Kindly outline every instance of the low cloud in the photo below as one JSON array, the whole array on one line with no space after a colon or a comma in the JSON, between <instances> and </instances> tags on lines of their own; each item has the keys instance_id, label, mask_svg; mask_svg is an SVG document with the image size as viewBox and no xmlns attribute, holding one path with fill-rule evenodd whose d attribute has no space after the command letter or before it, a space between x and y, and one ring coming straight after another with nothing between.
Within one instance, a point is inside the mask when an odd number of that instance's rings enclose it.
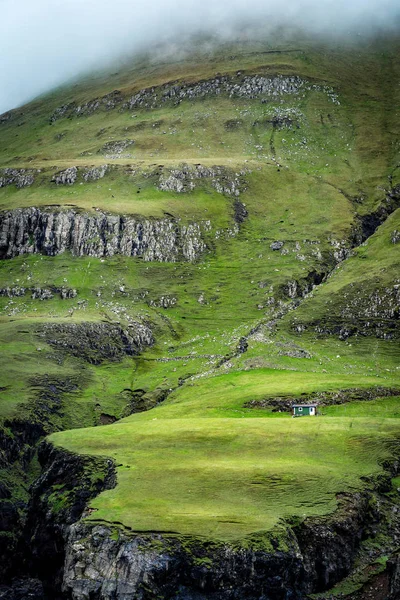
<instances>
[{"instance_id":1,"label":"low cloud","mask_svg":"<svg viewBox=\"0 0 400 600\"><path fill-rule=\"evenodd\" d=\"M326 36L339 36L344 35L363 36L386 30L399 29L400 8L398 0L155 0L18 0L0 0L1 18L0 53L1 57L0 80L0 113L17 106L83 72L109 64L125 55L142 50L150 50L160 43L175 39L175 47L179 47L181 41L198 32L208 33L216 38L227 38L245 26L263 22L267 28L283 25L301 28L316 34Z\"/></svg>"}]
</instances>

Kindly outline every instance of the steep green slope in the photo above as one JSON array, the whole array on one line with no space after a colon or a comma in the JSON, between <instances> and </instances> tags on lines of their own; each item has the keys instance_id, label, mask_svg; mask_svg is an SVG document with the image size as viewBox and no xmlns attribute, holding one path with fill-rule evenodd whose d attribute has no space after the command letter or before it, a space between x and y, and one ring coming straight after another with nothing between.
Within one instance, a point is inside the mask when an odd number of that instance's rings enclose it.
<instances>
[{"instance_id":1,"label":"steep green slope","mask_svg":"<svg viewBox=\"0 0 400 600\"><path fill-rule=\"evenodd\" d=\"M232 539L271 528L281 517L328 514L335 509L337 492L363 489L361 477L382 472L382 464L394 454L399 428L395 394L400 386L399 357L399 143L398 38L357 45L328 46L305 40L219 47L206 56L195 50L180 63L158 64L147 57L115 73L93 76L0 117L0 332L2 381L0 391L2 466L7 493L1 502L11 503L10 494L23 500L10 530L17 531L35 469L21 473L32 457L31 447L44 435L59 430L50 440L77 453L111 456L119 466L117 486L94 499L91 519L110 520L141 531L154 530ZM288 419L288 399L346 390L373 390L362 404L348 403L350 415L332 406L315 422ZM287 398L278 413L268 404L271 399ZM11 550L16 540L7 533L4 537ZM7 451L15 442L19 452Z\"/></svg>"}]
</instances>

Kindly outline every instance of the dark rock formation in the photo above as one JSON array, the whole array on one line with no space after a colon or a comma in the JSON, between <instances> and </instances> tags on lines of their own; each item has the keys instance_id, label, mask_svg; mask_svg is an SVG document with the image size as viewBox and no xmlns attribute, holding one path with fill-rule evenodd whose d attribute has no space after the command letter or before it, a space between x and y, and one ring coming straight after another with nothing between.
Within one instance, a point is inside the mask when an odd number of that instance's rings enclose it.
<instances>
[{"instance_id":1,"label":"dark rock formation","mask_svg":"<svg viewBox=\"0 0 400 600\"><path fill-rule=\"evenodd\" d=\"M76 600L82 600L89 597L98 600L110 600L114 598L129 600L136 598L148 600L158 597L167 600L174 598L190 600L203 600L207 598L224 599L253 599L263 597L277 600L300 599L302 568L301 561L294 552L267 552L260 550L234 548L228 544L217 544L202 542L198 540L187 540L186 545L178 539L164 537L160 535L133 535L120 531L116 540L110 528L103 526L86 526L79 523L72 526L68 537L63 585L64 592ZM297 591L293 592L297 579L299 583Z\"/></svg>"},{"instance_id":2,"label":"dark rock formation","mask_svg":"<svg viewBox=\"0 0 400 600\"><path fill-rule=\"evenodd\" d=\"M138 322L133 323L128 327L123 328L112 323L86 322L82 323L50 323L43 325L39 333L44 340L54 348L81 358L92 364L99 364L104 361L111 360L111 361L120 360L126 355L135 356L146 347L151 346L154 342L152 331L148 323Z\"/></svg>"},{"instance_id":3,"label":"dark rock formation","mask_svg":"<svg viewBox=\"0 0 400 600\"><path fill-rule=\"evenodd\" d=\"M4 577L11 576L12 568L16 567L18 571L13 574L18 577L25 576L26 572L20 569L18 542L21 536L26 510L26 504L28 499L26 491L31 482L29 474L29 465L35 453L35 446L42 437L55 430L60 428L60 420L65 396L75 392L78 388L77 382L71 378L42 376L38 378L32 378L29 383L32 390L32 396L25 409L25 418L6 419L0 427L0 465L2 481L0 488L0 582ZM0 597L12 600L21 598L19 596L10 596L8 591L0 589Z\"/></svg>"},{"instance_id":4,"label":"dark rock formation","mask_svg":"<svg viewBox=\"0 0 400 600\"><path fill-rule=\"evenodd\" d=\"M9 111L0 115L0 125L6 123L12 119L15 114L15 112L13 111Z\"/></svg>"},{"instance_id":5,"label":"dark rock formation","mask_svg":"<svg viewBox=\"0 0 400 600\"><path fill-rule=\"evenodd\" d=\"M25 570L42 580L51 598L57 597L63 575L64 551L65 538L70 525L79 519L89 500L99 494L102 490L114 487L116 483L114 463L111 459L82 457L61 451L43 441L39 449L39 460L44 468L42 476L36 481L32 491L24 537L26 542L25 559Z\"/></svg>"},{"instance_id":6,"label":"dark rock formation","mask_svg":"<svg viewBox=\"0 0 400 600\"><path fill-rule=\"evenodd\" d=\"M285 297L289 297L290 299L303 298L313 290L317 286L321 284L327 277L327 273L313 270L303 278L299 280L290 280L280 288L281 294Z\"/></svg>"},{"instance_id":7,"label":"dark rock formation","mask_svg":"<svg viewBox=\"0 0 400 600\"><path fill-rule=\"evenodd\" d=\"M234 211L235 221L239 226L244 223L244 222L248 216L248 212L244 203L243 203L238 200L236 200L234 204Z\"/></svg>"},{"instance_id":8,"label":"dark rock formation","mask_svg":"<svg viewBox=\"0 0 400 600\"><path fill-rule=\"evenodd\" d=\"M364 241L373 234L376 230L387 218L393 212L400 207L400 185L395 186L387 192L385 197L378 207L375 211L359 218L359 226L355 231L355 241L354 245L357 245Z\"/></svg>"},{"instance_id":9,"label":"dark rock formation","mask_svg":"<svg viewBox=\"0 0 400 600\"><path fill-rule=\"evenodd\" d=\"M283 247L284 243L285 242L279 241L273 241L275 242L271 243L270 248L274 251L280 250Z\"/></svg>"},{"instance_id":10,"label":"dark rock formation","mask_svg":"<svg viewBox=\"0 0 400 600\"><path fill-rule=\"evenodd\" d=\"M101 212L92 215L73 211L52 211L35 208L28 208L0 213L0 258L11 258L23 254L41 253L53 256L69 250L74 256L86 256L100 257L118 254L141 257L146 261L175 262L181 260L192 262L200 258L206 249L204 235L210 228L209 221L184 225L172 218L154 219L145 219L128 216L112 215Z\"/></svg>"},{"instance_id":11,"label":"dark rock formation","mask_svg":"<svg viewBox=\"0 0 400 600\"><path fill-rule=\"evenodd\" d=\"M10 586L0 586L0 600L45 600L42 582L37 579L28 578L26 579L15 578Z\"/></svg>"},{"instance_id":12,"label":"dark rock formation","mask_svg":"<svg viewBox=\"0 0 400 600\"><path fill-rule=\"evenodd\" d=\"M361 401L370 401L378 398L400 396L400 389L377 386L369 389L356 388L352 388L335 391L315 392L298 396L289 396L269 397L259 400L250 401L245 404L246 407L253 408L265 408L274 411L285 411L290 412L294 403L308 403L313 402L318 403L319 407L334 405L340 405L348 402Z\"/></svg>"},{"instance_id":13,"label":"dark rock formation","mask_svg":"<svg viewBox=\"0 0 400 600\"><path fill-rule=\"evenodd\" d=\"M135 413L148 411L164 401L171 392L171 389L157 388L155 390L149 391L141 389L132 390L130 389L126 389L120 394L127 402L126 408L124 412L124 416L128 416Z\"/></svg>"}]
</instances>

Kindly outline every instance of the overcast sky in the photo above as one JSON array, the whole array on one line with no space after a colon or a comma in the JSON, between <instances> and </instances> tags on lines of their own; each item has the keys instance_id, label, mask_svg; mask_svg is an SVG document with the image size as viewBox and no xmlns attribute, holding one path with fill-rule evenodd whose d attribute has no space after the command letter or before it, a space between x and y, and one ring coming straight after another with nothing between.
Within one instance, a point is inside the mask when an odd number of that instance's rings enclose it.
<instances>
[{"instance_id":1,"label":"overcast sky","mask_svg":"<svg viewBox=\"0 0 400 600\"><path fill-rule=\"evenodd\" d=\"M201 29L226 36L238 24L252 17L256 23L262 18L270 23L278 21L302 26L320 33L342 33L350 30L363 35L367 32L399 26L400 0L0 0L0 113L22 104L57 85L86 70L101 66L123 55L143 48L150 48L156 42L170 37L176 41L181 37Z\"/></svg>"}]
</instances>

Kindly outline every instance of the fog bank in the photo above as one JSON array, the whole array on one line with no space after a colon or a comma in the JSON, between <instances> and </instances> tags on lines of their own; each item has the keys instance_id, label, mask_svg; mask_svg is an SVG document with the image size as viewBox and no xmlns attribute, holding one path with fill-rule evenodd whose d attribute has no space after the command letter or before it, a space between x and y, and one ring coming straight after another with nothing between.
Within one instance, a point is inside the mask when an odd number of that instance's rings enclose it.
<instances>
[{"instance_id":1,"label":"fog bank","mask_svg":"<svg viewBox=\"0 0 400 600\"><path fill-rule=\"evenodd\" d=\"M19 105L85 71L108 64L122 56L148 49L161 42L171 40L179 47L178 41L198 32L205 32L227 40L244 23L265 23L266 30L281 25L296 26L318 35L329 36L352 35L361 37L381 31L389 31L399 27L400 5L398 0L245 0L137 0L6 0L0 0L1 18L0 52L1 56L0 79L0 113Z\"/></svg>"}]
</instances>

